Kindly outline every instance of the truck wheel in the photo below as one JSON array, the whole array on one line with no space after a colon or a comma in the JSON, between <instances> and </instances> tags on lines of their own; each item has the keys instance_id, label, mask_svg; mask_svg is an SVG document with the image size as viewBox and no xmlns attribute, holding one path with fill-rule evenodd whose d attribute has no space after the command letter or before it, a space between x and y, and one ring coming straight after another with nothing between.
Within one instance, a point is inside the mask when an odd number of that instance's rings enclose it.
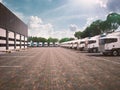
<instances>
[{"instance_id":1,"label":"truck wheel","mask_svg":"<svg viewBox=\"0 0 120 90\"><path fill-rule=\"evenodd\" d=\"M114 50L112 53L113 56L118 56L118 54L119 54L117 50Z\"/></svg>"}]
</instances>

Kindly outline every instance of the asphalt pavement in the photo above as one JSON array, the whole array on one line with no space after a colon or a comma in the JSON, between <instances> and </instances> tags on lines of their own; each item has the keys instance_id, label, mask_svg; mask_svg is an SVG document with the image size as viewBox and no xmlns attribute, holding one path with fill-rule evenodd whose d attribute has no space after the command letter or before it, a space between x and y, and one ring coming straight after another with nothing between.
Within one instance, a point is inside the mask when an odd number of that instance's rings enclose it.
<instances>
[{"instance_id":1,"label":"asphalt pavement","mask_svg":"<svg viewBox=\"0 0 120 90\"><path fill-rule=\"evenodd\" d=\"M32 48L25 50L24 50L17 52L8 53L0 54L0 90L120 90L120 56L115 57L111 56L103 56L103 55L99 53L93 54L95 53L91 53L81 52L76 50L68 49L57 47L43 47L39 48Z\"/></svg>"}]
</instances>

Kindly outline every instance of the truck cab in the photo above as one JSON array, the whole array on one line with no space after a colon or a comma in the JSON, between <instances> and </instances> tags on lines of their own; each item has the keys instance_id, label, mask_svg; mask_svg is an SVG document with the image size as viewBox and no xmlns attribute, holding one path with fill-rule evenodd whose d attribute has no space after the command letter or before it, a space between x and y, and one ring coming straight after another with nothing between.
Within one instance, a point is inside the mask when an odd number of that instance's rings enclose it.
<instances>
[{"instance_id":1,"label":"truck cab","mask_svg":"<svg viewBox=\"0 0 120 90\"><path fill-rule=\"evenodd\" d=\"M81 39L78 46L79 50L82 51L87 50L88 40L88 38L83 38L85 39Z\"/></svg>"},{"instance_id":2,"label":"truck cab","mask_svg":"<svg viewBox=\"0 0 120 90\"><path fill-rule=\"evenodd\" d=\"M88 47L87 45L88 49L88 52L92 53L96 53L99 52L99 41L100 35L96 35L98 36L90 37L92 38L88 39Z\"/></svg>"},{"instance_id":3,"label":"truck cab","mask_svg":"<svg viewBox=\"0 0 120 90\"><path fill-rule=\"evenodd\" d=\"M77 49L78 48L79 40L74 40L73 43L73 49Z\"/></svg>"},{"instance_id":4,"label":"truck cab","mask_svg":"<svg viewBox=\"0 0 120 90\"><path fill-rule=\"evenodd\" d=\"M38 47L42 47L42 42L39 42L38 45Z\"/></svg>"},{"instance_id":5,"label":"truck cab","mask_svg":"<svg viewBox=\"0 0 120 90\"><path fill-rule=\"evenodd\" d=\"M111 33L105 36L106 37L101 37L100 40L99 44L100 46L100 52L101 52L105 55L114 55L115 56L120 55L120 32L114 32L112 33Z\"/></svg>"}]
</instances>

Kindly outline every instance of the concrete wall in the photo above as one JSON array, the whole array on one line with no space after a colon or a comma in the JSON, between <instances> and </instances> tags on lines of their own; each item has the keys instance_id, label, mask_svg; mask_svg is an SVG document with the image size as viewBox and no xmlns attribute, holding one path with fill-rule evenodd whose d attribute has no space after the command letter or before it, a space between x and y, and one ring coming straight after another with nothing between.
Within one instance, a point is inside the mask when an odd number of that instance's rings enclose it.
<instances>
[{"instance_id":1,"label":"concrete wall","mask_svg":"<svg viewBox=\"0 0 120 90\"><path fill-rule=\"evenodd\" d=\"M7 8L2 4L0 2L0 27L5 29L11 31L21 34L21 35L28 36L28 26L23 22L14 14Z\"/></svg>"}]
</instances>

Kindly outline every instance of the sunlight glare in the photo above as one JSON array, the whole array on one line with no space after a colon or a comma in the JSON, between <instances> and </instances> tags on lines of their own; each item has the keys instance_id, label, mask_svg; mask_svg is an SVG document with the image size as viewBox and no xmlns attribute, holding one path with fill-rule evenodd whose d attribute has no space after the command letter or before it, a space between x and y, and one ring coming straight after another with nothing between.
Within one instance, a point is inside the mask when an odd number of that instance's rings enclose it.
<instances>
[{"instance_id":1,"label":"sunlight glare","mask_svg":"<svg viewBox=\"0 0 120 90\"><path fill-rule=\"evenodd\" d=\"M92 6L97 3L96 2L95 0L71 0L71 2L75 5L80 5L88 7Z\"/></svg>"}]
</instances>

